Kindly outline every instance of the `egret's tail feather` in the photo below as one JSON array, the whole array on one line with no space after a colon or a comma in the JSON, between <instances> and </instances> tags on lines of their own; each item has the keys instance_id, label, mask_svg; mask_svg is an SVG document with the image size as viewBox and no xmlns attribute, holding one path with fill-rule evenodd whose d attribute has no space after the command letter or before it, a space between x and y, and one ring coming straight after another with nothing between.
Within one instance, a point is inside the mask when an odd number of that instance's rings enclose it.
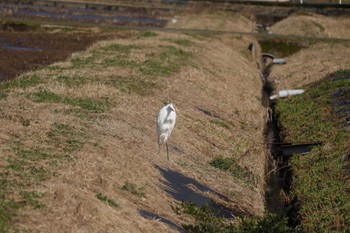
<instances>
[{"instance_id":1,"label":"egret's tail feather","mask_svg":"<svg viewBox=\"0 0 350 233\"><path fill-rule=\"evenodd\" d=\"M166 137L166 136L162 134L162 136L161 134L158 138L158 144L159 146L164 144L165 143L167 138Z\"/></svg>"}]
</instances>

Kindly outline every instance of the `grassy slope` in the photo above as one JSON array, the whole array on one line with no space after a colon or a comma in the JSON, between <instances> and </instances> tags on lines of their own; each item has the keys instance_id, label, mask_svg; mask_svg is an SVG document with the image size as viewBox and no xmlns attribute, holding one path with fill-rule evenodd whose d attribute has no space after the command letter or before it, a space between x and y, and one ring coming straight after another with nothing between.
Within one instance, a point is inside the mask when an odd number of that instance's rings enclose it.
<instances>
[{"instance_id":1,"label":"grassy slope","mask_svg":"<svg viewBox=\"0 0 350 233\"><path fill-rule=\"evenodd\" d=\"M277 34L292 35L296 35L314 37L320 37L341 38L348 39L350 35L348 29L350 25L350 21L348 17L330 17L314 14L316 15L297 15L289 17L283 20L278 22L271 27L270 31Z\"/></svg>"},{"instance_id":2,"label":"grassy slope","mask_svg":"<svg viewBox=\"0 0 350 233\"><path fill-rule=\"evenodd\" d=\"M101 230L143 232L169 232L174 231L160 222L147 220L139 216L138 210L143 209L157 213L179 224L186 219L175 214L170 205L177 204L162 191L161 176L152 164L157 164L181 171L192 177L200 177L201 181L229 197L228 205L250 213L261 214L263 209L263 198L262 194L264 165L262 129L264 114L258 95L261 87L252 59L246 51L247 38L222 37L218 38L193 35L159 34L151 32L127 33L128 38L98 43L86 51L74 55L66 62L57 63L43 69L27 73L10 82L0 84L1 115L0 120L2 126L0 156L1 192L0 226L2 231L15 229L41 231L73 231L77 230L96 232ZM159 155L154 132L154 114L168 100L174 101L180 112L177 127L172 137L173 146L171 152L172 164L164 160L163 154ZM212 167L209 162L218 157L234 157L235 167L251 171L231 174ZM212 111L221 118L213 119L197 110L196 105ZM252 175L256 181L253 186L248 182Z\"/></svg>"},{"instance_id":3,"label":"grassy slope","mask_svg":"<svg viewBox=\"0 0 350 233\"><path fill-rule=\"evenodd\" d=\"M141 50L145 48L139 46L115 44L103 46L92 51L92 55L88 57L73 58L68 67L53 66L37 72L27 74L15 80L0 84L3 114L2 121L9 126L4 127L5 131L12 130L15 135L8 136L8 132L3 142L5 146L2 150L1 183L1 191L0 228L2 232L17 228L12 224L19 218L18 211L34 209L38 210L46 208L41 199L46 195L39 191L42 184L55 178L63 167L67 166L67 162L74 160L77 153L83 149L87 144L92 144L94 148L102 147L92 137L87 125L94 124L96 117L102 116L117 102L110 97L117 91L128 94L135 94L139 96L146 96L151 94L160 87L156 82L157 79L177 72L191 58L191 53L176 47L169 43L153 53L149 53L149 58L141 63L127 58L132 50ZM107 77L91 75L82 76L71 70L88 69L107 69L111 67L134 68L144 77L134 78L111 75ZM97 191L96 198L115 208L119 206L114 200ZM126 182L122 189L135 194L136 184ZM142 33L135 39L157 36L153 33ZM86 93L80 92L77 97L75 89L86 88ZM175 40L172 44L181 43ZM38 114L45 114L39 118Z\"/></svg>"},{"instance_id":4,"label":"grassy slope","mask_svg":"<svg viewBox=\"0 0 350 233\"><path fill-rule=\"evenodd\" d=\"M277 104L276 111L280 127L283 129L283 139L287 141L296 142L303 142L307 141L316 142L320 141L324 144L315 148L307 155L297 155L292 158L290 162L293 173L292 196L296 196L301 203L301 208L299 212L301 223L299 228L306 232L346 232L350 230L350 198L349 191L350 185L349 178L349 171L345 169L349 162L344 158L349 152L350 138L348 130L342 124L342 120L334 114L339 110L335 106L337 98L331 96L340 88L344 89L345 96L349 96L350 90L350 79L331 82L328 77L341 77L344 75L349 75L349 71L346 72L340 72L330 75L323 80L314 85L307 87L305 94L297 96L284 100L279 100Z\"/></svg>"}]
</instances>

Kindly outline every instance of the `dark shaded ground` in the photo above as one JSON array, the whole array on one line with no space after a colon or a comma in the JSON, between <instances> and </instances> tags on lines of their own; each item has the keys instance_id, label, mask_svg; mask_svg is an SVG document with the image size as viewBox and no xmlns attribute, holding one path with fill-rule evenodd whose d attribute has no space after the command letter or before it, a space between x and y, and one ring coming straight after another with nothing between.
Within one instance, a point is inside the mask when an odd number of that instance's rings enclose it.
<instances>
[{"instance_id":1,"label":"dark shaded ground","mask_svg":"<svg viewBox=\"0 0 350 233\"><path fill-rule=\"evenodd\" d=\"M0 81L3 81L11 79L26 71L32 70L67 58L75 51L79 51L84 49L96 41L108 37L107 35L94 33L88 32L90 33L50 33L46 31L34 32L24 32L4 31L0 31Z\"/></svg>"}]
</instances>

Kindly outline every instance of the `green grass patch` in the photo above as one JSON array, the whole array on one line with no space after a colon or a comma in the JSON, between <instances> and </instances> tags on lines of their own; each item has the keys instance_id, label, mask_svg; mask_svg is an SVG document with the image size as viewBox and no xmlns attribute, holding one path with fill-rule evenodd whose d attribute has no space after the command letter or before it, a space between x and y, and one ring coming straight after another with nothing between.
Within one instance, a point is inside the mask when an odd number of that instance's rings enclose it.
<instances>
[{"instance_id":1,"label":"green grass patch","mask_svg":"<svg viewBox=\"0 0 350 233\"><path fill-rule=\"evenodd\" d=\"M245 182L250 187L256 187L257 183L257 178L253 173L246 169L245 169L238 165L234 158L223 158L219 157L214 159L209 163L212 166L221 170L228 171L235 177Z\"/></svg>"},{"instance_id":2,"label":"green grass patch","mask_svg":"<svg viewBox=\"0 0 350 233\"><path fill-rule=\"evenodd\" d=\"M103 47L94 51L93 56L98 60L101 56L102 63L100 64L104 67L112 67L131 68L138 67L139 63L136 61L130 59L129 57L131 50L139 50L143 48L141 46L133 45L112 44L105 47Z\"/></svg>"},{"instance_id":3,"label":"green grass patch","mask_svg":"<svg viewBox=\"0 0 350 233\"><path fill-rule=\"evenodd\" d=\"M33 94L33 99L35 102L44 103L58 103L63 102L64 98L52 92L47 91L43 90Z\"/></svg>"},{"instance_id":4,"label":"green grass patch","mask_svg":"<svg viewBox=\"0 0 350 233\"><path fill-rule=\"evenodd\" d=\"M92 56L72 59L73 68L79 68L87 66L97 68L115 67L135 69L144 75L155 77L169 76L179 71L181 67L187 65L189 61L193 56L192 53L172 46L161 46L156 48L154 52L145 53L146 59L145 61L140 61L129 56L131 52L143 54L145 52L141 50L145 47L134 45L130 45L112 44L92 51ZM193 43L188 40L174 40L173 42L182 46L189 46Z\"/></svg>"},{"instance_id":5,"label":"green grass patch","mask_svg":"<svg viewBox=\"0 0 350 233\"><path fill-rule=\"evenodd\" d=\"M158 34L154 32L150 31L144 31L146 32L142 32L138 34L136 38L138 39L143 38L147 38L154 37L158 36Z\"/></svg>"},{"instance_id":6,"label":"green grass patch","mask_svg":"<svg viewBox=\"0 0 350 233\"><path fill-rule=\"evenodd\" d=\"M40 201L43 195L33 191L33 186L49 179L52 177L52 167L46 164L52 161L56 161L57 163L66 157L55 154L51 154L40 148L35 147L29 148L17 143L11 149L13 153L9 154L6 159L6 165L0 166L0 232L16 232L15 225L13 221L20 209L28 206L38 211L39 211L45 207Z\"/></svg>"},{"instance_id":7,"label":"green grass patch","mask_svg":"<svg viewBox=\"0 0 350 233\"><path fill-rule=\"evenodd\" d=\"M187 65L188 61L193 57L192 53L176 48L173 46L162 46L160 53L152 53L146 54L147 60L141 64L140 69L141 73L152 76L168 76L180 71L180 67Z\"/></svg>"},{"instance_id":8,"label":"green grass patch","mask_svg":"<svg viewBox=\"0 0 350 233\"><path fill-rule=\"evenodd\" d=\"M276 115L279 125L282 130L282 140L294 142L323 142L322 146L315 147L310 154L304 155L296 155L291 158L290 163L293 173L293 181L291 189L291 193L292 197L297 197L302 204L299 214L301 222L299 227L301 231L308 232L350 232L350 188L349 171L343 168L349 166L349 162L343 158L350 153L350 146L349 148L350 136L348 130L343 125L344 119L337 115L338 110L341 110L345 106L338 106L339 101L346 100L350 101L350 79L346 78L336 81L332 81L332 79L340 79L343 77L349 77L350 71L339 71L332 74L327 75L323 80L307 87L304 94L285 99L278 100L276 107ZM343 94L339 96L334 95L341 89Z\"/></svg>"},{"instance_id":9,"label":"green grass patch","mask_svg":"<svg viewBox=\"0 0 350 233\"><path fill-rule=\"evenodd\" d=\"M194 43L189 40L183 39L177 39L179 40L175 40L174 43L181 46L188 47L192 46L193 44Z\"/></svg>"},{"instance_id":10,"label":"green grass patch","mask_svg":"<svg viewBox=\"0 0 350 233\"><path fill-rule=\"evenodd\" d=\"M127 68L131 68L138 67L139 63L135 61L130 60L125 58L118 58L112 57L114 58L107 58L103 60L103 67L116 67Z\"/></svg>"},{"instance_id":11,"label":"green grass patch","mask_svg":"<svg viewBox=\"0 0 350 233\"><path fill-rule=\"evenodd\" d=\"M211 119L211 123L212 123L219 126L223 128L229 129L230 127L230 125L226 122L222 120L216 119L212 120Z\"/></svg>"},{"instance_id":12,"label":"green grass patch","mask_svg":"<svg viewBox=\"0 0 350 233\"><path fill-rule=\"evenodd\" d=\"M26 88L38 86L40 84L44 83L43 77L42 79L41 77L34 75L30 76L24 76L20 77L4 82L0 82L0 99L8 97L7 96L8 92L12 89L26 89Z\"/></svg>"},{"instance_id":13,"label":"green grass patch","mask_svg":"<svg viewBox=\"0 0 350 233\"><path fill-rule=\"evenodd\" d=\"M101 193L97 193L96 196L97 199L108 204L110 206L114 208L118 208L119 206L113 199L109 198Z\"/></svg>"},{"instance_id":14,"label":"green grass patch","mask_svg":"<svg viewBox=\"0 0 350 233\"><path fill-rule=\"evenodd\" d=\"M139 197L145 197L144 187L143 186L141 187L137 187L137 185L132 183L130 183L126 181L122 187L120 188L123 190L129 191L130 193Z\"/></svg>"},{"instance_id":15,"label":"green grass patch","mask_svg":"<svg viewBox=\"0 0 350 233\"><path fill-rule=\"evenodd\" d=\"M21 194L24 200L24 205L29 205L33 207L35 209L42 209L46 206L42 204L37 200L40 199L44 196L41 194L39 194L35 192L22 191Z\"/></svg>"},{"instance_id":16,"label":"green grass patch","mask_svg":"<svg viewBox=\"0 0 350 233\"><path fill-rule=\"evenodd\" d=\"M101 65L105 67L112 66L122 66L126 67L131 66L132 62L128 61L129 53L130 55L131 50L138 50L143 48L141 46L133 45L111 44L110 45L93 50L91 55L87 57L81 57L72 59L71 62L74 68L79 68L89 66L88 67Z\"/></svg>"},{"instance_id":17,"label":"green grass patch","mask_svg":"<svg viewBox=\"0 0 350 233\"><path fill-rule=\"evenodd\" d=\"M183 214L188 215L194 218L194 224L184 224L182 225L186 232L191 233L268 233L272 232L281 233L286 233L293 232L288 226L287 218L283 215L279 216L267 213L264 217L260 218L255 217L242 219L238 218L240 220L240 224L234 223L222 217L218 217L218 212L212 210L206 205L199 207L192 203L182 203L181 206L174 208L175 212L178 214Z\"/></svg>"},{"instance_id":18,"label":"green grass patch","mask_svg":"<svg viewBox=\"0 0 350 233\"><path fill-rule=\"evenodd\" d=\"M34 161L32 162L39 161L49 159L56 159L63 158L63 156L54 154L50 154L44 151L37 149L29 149L21 147L19 147L15 149L15 152L18 157L18 158L22 159L26 161Z\"/></svg>"},{"instance_id":19,"label":"green grass patch","mask_svg":"<svg viewBox=\"0 0 350 233\"><path fill-rule=\"evenodd\" d=\"M131 78L131 77L127 78L121 77L112 77L108 82L112 84L112 85L120 90L125 93L132 94L136 94L142 96L147 96L154 93L154 90L159 89L160 87L158 83L139 77L135 77Z\"/></svg>"},{"instance_id":20,"label":"green grass patch","mask_svg":"<svg viewBox=\"0 0 350 233\"><path fill-rule=\"evenodd\" d=\"M13 147L12 150L16 156L12 156L7 159L7 164L4 168L7 174L12 174L11 177L16 177L20 178L20 182L22 185L29 186L34 183L46 180L51 177L51 171L44 165L49 162L54 161L66 160L68 157L65 155L54 153L50 153L40 148L35 147L33 148L27 148L19 144Z\"/></svg>"},{"instance_id":21,"label":"green grass patch","mask_svg":"<svg viewBox=\"0 0 350 233\"><path fill-rule=\"evenodd\" d=\"M0 95L0 100L7 98L8 95L5 93L1 92Z\"/></svg>"},{"instance_id":22,"label":"green grass patch","mask_svg":"<svg viewBox=\"0 0 350 233\"><path fill-rule=\"evenodd\" d=\"M59 76L58 76L56 80L61 83L63 83L68 87L72 88L77 87L79 87L87 83L87 81L85 77L76 76L72 77L70 77L61 75Z\"/></svg>"},{"instance_id":23,"label":"green grass patch","mask_svg":"<svg viewBox=\"0 0 350 233\"><path fill-rule=\"evenodd\" d=\"M12 213L9 213L10 208L8 205L8 203L4 203L3 201L1 202L0 203L0 232L9 232L12 227L11 228L12 217L13 219Z\"/></svg>"},{"instance_id":24,"label":"green grass patch","mask_svg":"<svg viewBox=\"0 0 350 233\"><path fill-rule=\"evenodd\" d=\"M245 130L248 128L248 124L244 121L239 121L240 127L240 129Z\"/></svg>"},{"instance_id":25,"label":"green grass patch","mask_svg":"<svg viewBox=\"0 0 350 233\"><path fill-rule=\"evenodd\" d=\"M66 124L62 124L54 123L52 128L51 129L47 134L50 139L50 143L55 144L55 148L60 149L65 153L71 153L73 152L81 149L85 143L86 139L86 134L82 131L77 130L74 126L71 126Z\"/></svg>"},{"instance_id":26,"label":"green grass patch","mask_svg":"<svg viewBox=\"0 0 350 233\"><path fill-rule=\"evenodd\" d=\"M81 68L85 66L90 66L94 65L95 60L96 59L92 56L89 57L75 58L71 60L71 62L73 66L73 68Z\"/></svg>"},{"instance_id":27,"label":"green grass patch","mask_svg":"<svg viewBox=\"0 0 350 233\"><path fill-rule=\"evenodd\" d=\"M84 98L75 98L65 97L55 94L55 93L44 90L32 94L32 100L36 102L43 103L60 103L74 106L78 106L82 109L85 110L92 112L99 113L104 112L108 109L109 105L107 99L100 101L92 99Z\"/></svg>"},{"instance_id":28,"label":"green grass patch","mask_svg":"<svg viewBox=\"0 0 350 233\"><path fill-rule=\"evenodd\" d=\"M118 53L120 55L128 55L132 49L141 49L142 47L135 45L128 45L116 44L112 44L98 49L96 52L106 52L110 53L110 52L114 53Z\"/></svg>"},{"instance_id":29,"label":"green grass patch","mask_svg":"<svg viewBox=\"0 0 350 233\"><path fill-rule=\"evenodd\" d=\"M71 98L65 97L63 103L75 106L78 106L83 109L86 110L93 112L100 113L104 112L108 109L109 105L107 100L101 101L85 98Z\"/></svg>"}]
</instances>

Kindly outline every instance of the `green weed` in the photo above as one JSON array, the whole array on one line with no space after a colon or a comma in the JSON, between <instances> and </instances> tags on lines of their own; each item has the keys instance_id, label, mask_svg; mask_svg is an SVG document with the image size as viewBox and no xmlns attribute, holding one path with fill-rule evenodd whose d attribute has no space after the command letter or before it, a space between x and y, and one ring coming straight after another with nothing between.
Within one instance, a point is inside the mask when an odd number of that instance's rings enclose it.
<instances>
[{"instance_id":1,"label":"green weed","mask_svg":"<svg viewBox=\"0 0 350 233\"><path fill-rule=\"evenodd\" d=\"M109 198L101 193L97 193L96 196L97 199L108 204L110 206L114 208L118 208L119 206L114 200Z\"/></svg>"},{"instance_id":2,"label":"green weed","mask_svg":"<svg viewBox=\"0 0 350 233\"><path fill-rule=\"evenodd\" d=\"M36 86L40 84L44 83L44 81L41 77L34 75L30 76L24 76L4 82L1 82L0 85L0 92L1 90L0 98L6 98L7 96L7 92L12 89L17 88L25 89L27 88Z\"/></svg>"},{"instance_id":3,"label":"green weed","mask_svg":"<svg viewBox=\"0 0 350 233\"><path fill-rule=\"evenodd\" d=\"M113 67L130 68L137 67L138 65L139 64L135 61L130 60L125 58L118 58L112 57L114 58L107 58L103 60L103 66L106 67Z\"/></svg>"},{"instance_id":4,"label":"green weed","mask_svg":"<svg viewBox=\"0 0 350 233\"><path fill-rule=\"evenodd\" d=\"M136 94L141 96L145 96L149 95L153 93L155 89L159 88L159 86L156 82L148 81L147 79L143 79L140 77L131 78L115 77L109 81L112 85L120 90L125 93L132 94Z\"/></svg>"},{"instance_id":5,"label":"green weed","mask_svg":"<svg viewBox=\"0 0 350 233\"><path fill-rule=\"evenodd\" d=\"M87 82L86 78L77 76L71 77L61 75L59 76L58 76L56 80L63 83L68 87L72 88L77 87L79 87L83 85Z\"/></svg>"},{"instance_id":6,"label":"green weed","mask_svg":"<svg viewBox=\"0 0 350 233\"><path fill-rule=\"evenodd\" d=\"M0 93L0 100L3 99L7 98L8 95L5 93Z\"/></svg>"},{"instance_id":7,"label":"green weed","mask_svg":"<svg viewBox=\"0 0 350 233\"><path fill-rule=\"evenodd\" d=\"M43 197L43 195L41 194L35 193L37 192L32 192L22 191L21 194L24 200L24 205L30 205L36 209L42 209L46 206L42 204L36 199L39 199Z\"/></svg>"},{"instance_id":8,"label":"green weed","mask_svg":"<svg viewBox=\"0 0 350 233\"><path fill-rule=\"evenodd\" d=\"M189 47L193 45L194 43L192 41L185 39L178 39L176 40L168 40L172 42L173 42L178 45L186 47Z\"/></svg>"},{"instance_id":9,"label":"green weed","mask_svg":"<svg viewBox=\"0 0 350 233\"><path fill-rule=\"evenodd\" d=\"M0 205L0 232L9 232L10 230L10 225L13 217L11 213L10 215L9 212L10 208L6 205L8 204L6 203L1 202Z\"/></svg>"},{"instance_id":10,"label":"green weed","mask_svg":"<svg viewBox=\"0 0 350 233\"><path fill-rule=\"evenodd\" d=\"M132 49L141 49L142 47L135 45L128 45L116 44L112 44L101 48L94 52L101 52L99 51L106 52L111 52L115 53L115 52L119 54L120 55L128 55Z\"/></svg>"},{"instance_id":11,"label":"green weed","mask_svg":"<svg viewBox=\"0 0 350 233\"><path fill-rule=\"evenodd\" d=\"M168 76L179 71L182 66L186 65L189 60L192 56L192 53L176 48L172 46L164 46L159 54L151 53L146 55L148 59L140 65L140 72L146 75L159 76Z\"/></svg>"},{"instance_id":12,"label":"green weed","mask_svg":"<svg viewBox=\"0 0 350 233\"><path fill-rule=\"evenodd\" d=\"M138 188L136 185L137 184L130 183L126 181L122 187L122 189L128 191L134 195L138 196L139 197L145 197L144 187L143 186Z\"/></svg>"},{"instance_id":13,"label":"green weed","mask_svg":"<svg viewBox=\"0 0 350 233\"><path fill-rule=\"evenodd\" d=\"M208 206L206 205L199 207L192 203L182 203L180 207L175 208L175 212L179 214L186 214L192 216L195 220L194 224L184 224L182 225L186 232L193 233L271 233L269 232L288 233L293 232L288 226L287 218L284 215L278 216L268 213L267 212L263 218L257 218L241 219L241 224L234 224L222 217L217 217L218 213L208 208Z\"/></svg>"},{"instance_id":14,"label":"green weed","mask_svg":"<svg viewBox=\"0 0 350 233\"><path fill-rule=\"evenodd\" d=\"M11 83L13 87L22 88L24 89L30 87L36 86L43 83L43 79L41 77L34 75L32 76L26 76L14 79Z\"/></svg>"},{"instance_id":15,"label":"green weed","mask_svg":"<svg viewBox=\"0 0 350 233\"><path fill-rule=\"evenodd\" d=\"M58 103L63 102L63 100L64 98L52 92L47 91L43 90L38 92L33 95L33 99L35 102L44 103Z\"/></svg>"},{"instance_id":16,"label":"green weed","mask_svg":"<svg viewBox=\"0 0 350 233\"><path fill-rule=\"evenodd\" d=\"M248 125L245 121L239 121L240 125L240 129L245 130L247 129Z\"/></svg>"},{"instance_id":17,"label":"green weed","mask_svg":"<svg viewBox=\"0 0 350 233\"><path fill-rule=\"evenodd\" d=\"M22 145L18 145L13 148L14 154L15 152L16 157L11 157L7 159L7 163L8 163L5 167L6 170L11 173L15 176L20 177L23 184L25 183L29 184L33 182L42 181L47 179L51 177L51 171L44 166L41 162L50 163L48 162L54 161L65 160L69 158L65 155L49 153L39 148L26 148Z\"/></svg>"},{"instance_id":18,"label":"green weed","mask_svg":"<svg viewBox=\"0 0 350 233\"><path fill-rule=\"evenodd\" d=\"M17 157L25 161L37 161L49 159L53 159L62 158L62 156L60 155L50 154L45 152L41 150L35 149L25 149L21 147L19 147L15 149L15 154L16 152Z\"/></svg>"},{"instance_id":19,"label":"green weed","mask_svg":"<svg viewBox=\"0 0 350 233\"><path fill-rule=\"evenodd\" d=\"M154 32L150 31L145 31L147 32L141 32L141 33L137 35L137 39L144 38L154 37L158 36L158 34Z\"/></svg>"},{"instance_id":20,"label":"green weed","mask_svg":"<svg viewBox=\"0 0 350 233\"><path fill-rule=\"evenodd\" d=\"M104 112L108 109L109 105L107 100L99 101L91 99L85 98L75 98L63 97L56 94L55 93L44 90L32 94L32 97L33 101L41 103L60 103L74 106L78 106L83 109L89 111L98 113L103 112Z\"/></svg>"},{"instance_id":21,"label":"green weed","mask_svg":"<svg viewBox=\"0 0 350 233\"><path fill-rule=\"evenodd\" d=\"M22 119L21 122L22 125L28 127L26 126L30 126L30 120L28 119Z\"/></svg>"},{"instance_id":22,"label":"green weed","mask_svg":"<svg viewBox=\"0 0 350 233\"><path fill-rule=\"evenodd\" d=\"M145 75L157 77L158 76L168 76L179 71L181 67L188 64L189 59L193 56L191 52L184 51L173 46L161 46L159 51L146 54L147 60L142 62L130 59L129 55L132 50L139 50L143 48L143 46L112 44L105 47L94 50L90 57L72 59L73 67L77 68L85 66L91 66L110 67L133 68L137 69L140 72ZM173 42L183 46L189 46L192 42L185 40L176 40Z\"/></svg>"},{"instance_id":23,"label":"green weed","mask_svg":"<svg viewBox=\"0 0 350 233\"><path fill-rule=\"evenodd\" d=\"M52 128L47 134L50 139L51 139L51 143L57 144L56 145L56 149L60 148L65 152L71 153L72 152L81 149L85 143L86 137L85 133L83 131L79 131L73 126L72 126L65 124L60 124L54 123Z\"/></svg>"},{"instance_id":24,"label":"green weed","mask_svg":"<svg viewBox=\"0 0 350 233\"><path fill-rule=\"evenodd\" d=\"M52 174L50 170L44 165L47 163L53 161L59 161L63 156L48 153L44 150L37 148L27 148L19 144L15 144L12 149L13 155L8 156L6 162L7 162L6 166L0 166L0 232L16 232L13 222L12 222L17 213L18 209L30 206L37 210L42 210L45 206L38 200L44 196L32 191L33 184L34 185L50 178ZM11 196L18 196L21 198L12 199Z\"/></svg>"},{"instance_id":25,"label":"green weed","mask_svg":"<svg viewBox=\"0 0 350 233\"><path fill-rule=\"evenodd\" d=\"M224 121L222 120L214 119L216 120L211 120L212 123L221 127L228 129L230 128L230 125Z\"/></svg>"},{"instance_id":26,"label":"green weed","mask_svg":"<svg viewBox=\"0 0 350 233\"><path fill-rule=\"evenodd\" d=\"M109 105L107 100L99 101L91 99L85 98L70 98L66 97L65 99L64 97L64 104L70 104L68 105L78 106L83 109L86 110L93 112L99 113L104 112L108 109Z\"/></svg>"},{"instance_id":27,"label":"green weed","mask_svg":"<svg viewBox=\"0 0 350 233\"><path fill-rule=\"evenodd\" d=\"M95 58L92 56L89 57L75 58L71 60L71 62L74 68L80 68L85 66L92 65L94 64Z\"/></svg>"}]
</instances>

